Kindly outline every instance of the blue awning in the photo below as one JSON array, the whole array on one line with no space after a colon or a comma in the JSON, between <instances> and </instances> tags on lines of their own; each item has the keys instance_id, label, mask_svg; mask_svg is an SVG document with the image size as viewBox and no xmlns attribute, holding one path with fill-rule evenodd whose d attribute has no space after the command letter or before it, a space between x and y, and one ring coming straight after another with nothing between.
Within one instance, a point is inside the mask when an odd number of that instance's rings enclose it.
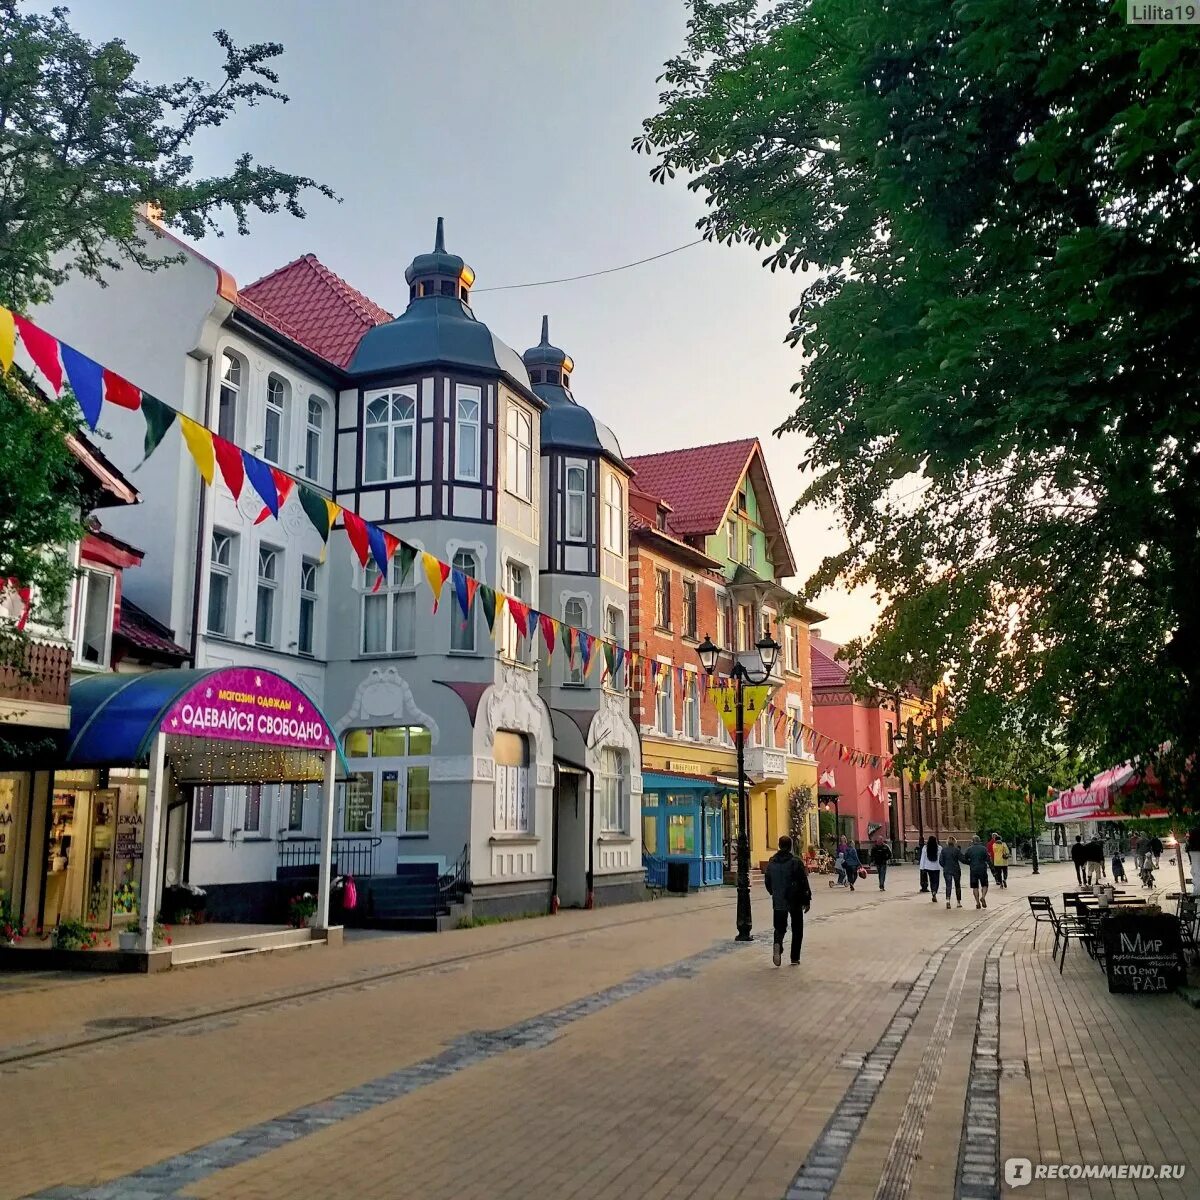
<instances>
[{"instance_id":1,"label":"blue awning","mask_svg":"<svg viewBox=\"0 0 1200 1200\"><path fill-rule=\"evenodd\" d=\"M643 773L643 793L658 792L678 793L683 792L712 793L722 793L730 789L712 776L689 775L676 773L648 771Z\"/></svg>"},{"instance_id":2,"label":"blue awning","mask_svg":"<svg viewBox=\"0 0 1200 1200\"><path fill-rule=\"evenodd\" d=\"M70 691L70 720L65 765L71 767L146 766L155 736L164 729L164 722L175 703L206 679L212 688L220 690L223 678L238 679L245 669L211 668L207 669L169 669L133 675L105 674L86 677L72 684ZM308 721L319 721L336 748L337 739L317 705L292 682L272 672L255 668L253 673L259 682L275 682L306 702Z\"/></svg>"}]
</instances>

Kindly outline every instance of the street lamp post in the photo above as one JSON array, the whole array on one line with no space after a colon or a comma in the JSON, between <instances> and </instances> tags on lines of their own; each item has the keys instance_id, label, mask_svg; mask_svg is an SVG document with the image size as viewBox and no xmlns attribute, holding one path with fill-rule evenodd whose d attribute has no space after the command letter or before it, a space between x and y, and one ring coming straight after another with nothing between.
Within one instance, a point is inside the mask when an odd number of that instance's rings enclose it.
<instances>
[{"instance_id":1,"label":"street lamp post","mask_svg":"<svg viewBox=\"0 0 1200 1200\"><path fill-rule=\"evenodd\" d=\"M745 720L744 686L758 686L767 682L776 667L780 645L766 632L755 645L762 667L761 674L752 672L736 659L731 673L735 684L737 769L739 825L737 843L737 864L736 941L751 941L752 921L749 877L750 857L748 834L749 822L748 799L745 776L744 753ZM702 666L708 676L712 677L721 651L707 634L696 650Z\"/></svg>"},{"instance_id":2,"label":"street lamp post","mask_svg":"<svg viewBox=\"0 0 1200 1200\"><path fill-rule=\"evenodd\" d=\"M1027 791L1027 799L1029 810L1031 841L1031 860L1032 874L1039 875L1039 862L1037 844L1037 836L1032 793Z\"/></svg>"},{"instance_id":3,"label":"street lamp post","mask_svg":"<svg viewBox=\"0 0 1200 1200\"><path fill-rule=\"evenodd\" d=\"M904 750L906 743L906 738L900 730L900 705L897 699L897 731L893 738L895 748L894 759L897 770L899 793L899 831L901 842L901 862L905 859L907 854L906 821L907 814L906 809L904 781Z\"/></svg>"}]
</instances>

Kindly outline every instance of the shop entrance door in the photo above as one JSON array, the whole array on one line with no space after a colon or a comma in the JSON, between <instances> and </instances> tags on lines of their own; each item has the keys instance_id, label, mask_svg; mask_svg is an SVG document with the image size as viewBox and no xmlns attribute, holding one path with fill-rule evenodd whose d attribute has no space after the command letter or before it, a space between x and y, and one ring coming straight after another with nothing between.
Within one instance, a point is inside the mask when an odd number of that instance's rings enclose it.
<instances>
[{"instance_id":1,"label":"shop entrance door","mask_svg":"<svg viewBox=\"0 0 1200 1200\"><path fill-rule=\"evenodd\" d=\"M97 929L111 929L114 888L114 858L117 817L117 790L87 786L62 786L57 779L51 797L50 816L46 854L46 877L42 924L48 930L64 920L75 920Z\"/></svg>"}]
</instances>

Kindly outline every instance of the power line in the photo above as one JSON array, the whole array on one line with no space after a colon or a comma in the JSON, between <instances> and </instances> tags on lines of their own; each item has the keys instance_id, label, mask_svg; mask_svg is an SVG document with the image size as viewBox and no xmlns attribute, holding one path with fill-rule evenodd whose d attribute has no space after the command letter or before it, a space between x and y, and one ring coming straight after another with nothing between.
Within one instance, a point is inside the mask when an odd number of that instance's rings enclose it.
<instances>
[{"instance_id":1,"label":"power line","mask_svg":"<svg viewBox=\"0 0 1200 1200\"><path fill-rule=\"evenodd\" d=\"M699 244L706 239L699 238L688 243L639 260L614 267L563 278L482 288L473 288L473 294L489 292L530 288L571 282L610 274L630 269L677 253Z\"/></svg>"}]
</instances>

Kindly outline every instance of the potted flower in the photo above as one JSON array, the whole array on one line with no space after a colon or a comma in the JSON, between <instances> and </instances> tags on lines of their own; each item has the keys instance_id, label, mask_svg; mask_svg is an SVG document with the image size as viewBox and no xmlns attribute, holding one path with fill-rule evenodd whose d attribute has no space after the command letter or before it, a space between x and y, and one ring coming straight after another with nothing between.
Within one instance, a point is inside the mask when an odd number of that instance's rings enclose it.
<instances>
[{"instance_id":1,"label":"potted flower","mask_svg":"<svg viewBox=\"0 0 1200 1200\"><path fill-rule=\"evenodd\" d=\"M312 893L306 892L290 898L288 909L288 923L296 928L303 928L307 926L317 907L316 898Z\"/></svg>"},{"instance_id":2,"label":"potted flower","mask_svg":"<svg viewBox=\"0 0 1200 1200\"><path fill-rule=\"evenodd\" d=\"M164 889L161 909L164 920L175 923L184 924L201 923L206 903L206 891L189 881L172 885Z\"/></svg>"},{"instance_id":3,"label":"potted flower","mask_svg":"<svg viewBox=\"0 0 1200 1200\"><path fill-rule=\"evenodd\" d=\"M71 951L90 950L98 944L98 934L79 920L71 919L59 920L58 925L51 931L51 943L54 949Z\"/></svg>"},{"instance_id":4,"label":"potted flower","mask_svg":"<svg viewBox=\"0 0 1200 1200\"><path fill-rule=\"evenodd\" d=\"M0 894L0 945L13 946L28 932L21 926L10 897L5 894Z\"/></svg>"}]
</instances>

